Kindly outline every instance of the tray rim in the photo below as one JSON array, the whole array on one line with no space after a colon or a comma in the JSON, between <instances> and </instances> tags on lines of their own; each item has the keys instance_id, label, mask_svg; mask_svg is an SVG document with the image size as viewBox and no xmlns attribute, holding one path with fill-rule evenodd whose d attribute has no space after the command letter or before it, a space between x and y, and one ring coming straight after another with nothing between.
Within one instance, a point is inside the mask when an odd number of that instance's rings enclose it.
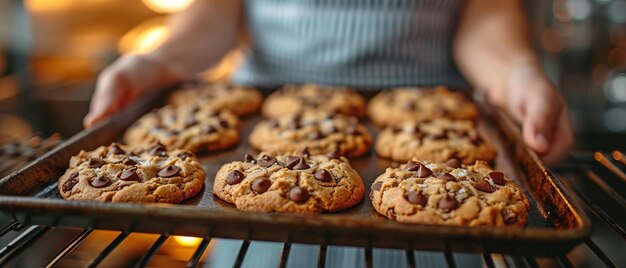
<instances>
[{"instance_id":1,"label":"tray rim","mask_svg":"<svg viewBox=\"0 0 626 268\"><path fill-rule=\"evenodd\" d=\"M568 185L560 181L554 173L543 165L536 153L522 144L524 152L549 180L576 219L576 227L564 229L535 227L516 228L512 227L495 228L401 223L389 220L385 221L375 221L360 219L361 225L358 230L352 226L343 226L336 224L341 218L341 212L306 215L287 213L266 213L219 210L203 207L173 204L152 204L110 203L90 201L73 201L58 199L41 198L34 196L19 196L0 194L0 210L11 214L17 221L19 213L40 212L44 215L62 212L60 218L77 215L92 219L98 217L108 215L131 216L141 218L157 217L166 219L181 219L187 221L201 221L205 223L229 221L248 225L257 224L287 226L293 226L296 221L306 221L307 226L298 226L302 228L328 227L330 223L333 230L345 229L351 231L363 232L382 231L401 234L426 234L447 239L465 238L484 239L492 239L503 242L516 240L540 242L582 242L591 235L592 227L591 222L580 206L580 202ZM94 134L119 123L119 118L132 113L144 104L156 101L154 97L142 101L94 127L80 132L60 144L55 148L7 177L0 179L0 185L10 182L12 178L29 169L36 168L38 163L43 161L69 146L74 145ZM499 123L498 131L511 131L520 140L519 131L513 131L517 126L508 115L496 109L495 118ZM360 202L369 202L367 196Z\"/></svg>"}]
</instances>

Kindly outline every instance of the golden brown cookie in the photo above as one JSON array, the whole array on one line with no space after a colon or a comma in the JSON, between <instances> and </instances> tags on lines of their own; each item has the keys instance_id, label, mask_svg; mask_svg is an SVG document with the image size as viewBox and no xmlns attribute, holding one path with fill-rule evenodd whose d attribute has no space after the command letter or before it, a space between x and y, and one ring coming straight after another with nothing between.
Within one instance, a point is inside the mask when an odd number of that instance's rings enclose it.
<instances>
[{"instance_id":1,"label":"golden brown cookie","mask_svg":"<svg viewBox=\"0 0 626 268\"><path fill-rule=\"evenodd\" d=\"M445 87L442 86L430 89L408 88L400 88L383 91L370 100L367 108L369 117L373 123L379 126L393 125L407 121L424 120L439 118L446 118L468 120L475 120L478 116L478 110L475 104L467 97L463 93L450 91Z\"/></svg>"},{"instance_id":2,"label":"golden brown cookie","mask_svg":"<svg viewBox=\"0 0 626 268\"><path fill-rule=\"evenodd\" d=\"M191 106L195 105L206 106L216 110L228 110L237 115L247 115L255 112L259 109L262 100L262 96L258 90L254 88L234 85L223 82L210 83L199 81L185 83L172 93L169 98L169 103L178 106Z\"/></svg>"},{"instance_id":3,"label":"golden brown cookie","mask_svg":"<svg viewBox=\"0 0 626 268\"><path fill-rule=\"evenodd\" d=\"M245 155L243 161L237 161L223 165L216 175L213 190L218 197L235 205L237 209L246 211L316 213L327 211L331 212L345 209L353 206L360 202L364 195L364 185L361 178L344 157L334 158L320 155L316 156L302 155L275 155L262 153L257 156Z\"/></svg>"},{"instance_id":4,"label":"golden brown cookie","mask_svg":"<svg viewBox=\"0 0 626 268\"><path fill-rule=\"evenodd\" d=\"M252 131L249 137L249 143L255 149L272 153L283 153L299 151L307 149L311 155L324 154L332 154L350 156L359 156L367 153L372 143L372 139L366 127L360 124L357 118L336 113L329 113L318 111L308 111L300 114L289 115L274 119L270 119L259 122Z\"/></svg>"},{"instance_id":5,"label":"golden brown cookie","mask_svg":"<svg viewBox=\"0 0 626 268\"><path fill-rule=\"evenodd\" d=\"M288 85L268 96L262 106L262 114L268 118L276 118L288 115L292 115L300 113L304 111L316 110L330 112L334 112L352 116L361 117L365 115L366 104L365 100L360 94L353 90L343 87L335 87L323 86L312 84L304 85Z\"/></svg>"},{"instance_id":6,"label":"golden brown cookie","mask_svg":"<svg viewBox=\"0 0 626 268\"><path fill-rule=\"evenodd\" d=\"M370 199L375 210L379 213L389 218L400 222L413 223L477 226L514 226L521 227L525 226L528 220L529 203L519 187L501 172L493 171L485 161L477 161L474 165L462 166L458 160L452 160L445 164L410 161L398 168L389 168L375 180L371 187Z\"/></svg>"},{"instance_id":7,"label":"golden brown cookie","mask_svg":"<svg viewBox=\"0 0 626 268\"><path fill-rule=\"evenodd\" d=\"M168 105L145 115L140 118L128 129L124 135L124 142L132 146L145 147L153 144L160 143L170 149L182 149L195 152L220 150L235 145L239 140L238 121L237 117L230 112L226 110L221 111L202 106L176 106Z\"/></svg>"},{"instance_id":8,"label":"golden brown cookie","mask_svg":"<svg viewBox=\"0 0 626 268\"><path fill-rule=\"evenodd\" d=\"M191 152L180 150L167 151L163 146L159 145L143 150L132 150L128 147L115 143L108 146L102 146L93 151L82 151L77 155L72 157L68 168L58 181L58 188L62 198L70 200L82 200L112 202L171 203L179 203L194 196L200 192L204 183L205 173L201 165Z\"/></svg>"},{"instance_id":9,"label":"golden brown cookie","mask_svg":"<svg viewBox=\"0 0 626 268\"><path fill-rule=\"evenodd\" d=\"M465 120L435 119L434 120L416 121L405 122L392 127L388 127L379 133L376 142L376 151L379 156L400 162L404 162L412 159L416 159L433 162L444 162L451 158L461 159L464 164L472 164L477 160L483 160L491 162L495 159L497 153L495 148L487 141L482 136L477 129L473 121Z\"/></svg>"}]
</instances>

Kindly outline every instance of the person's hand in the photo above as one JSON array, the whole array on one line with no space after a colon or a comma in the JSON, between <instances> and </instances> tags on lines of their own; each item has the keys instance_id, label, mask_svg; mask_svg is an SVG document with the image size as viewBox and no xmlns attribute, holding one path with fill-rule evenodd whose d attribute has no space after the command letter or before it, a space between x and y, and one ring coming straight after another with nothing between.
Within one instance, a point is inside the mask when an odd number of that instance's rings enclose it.
<instances>
[{"instance_id":1,"label":"person's hand","mask_svg":"<svg viewBox=\"0 0 626 268\"><path fill-rule=\"evenodd\" d=\"M508 111L522 126L522 138L527 145L541 156L546 164L554 164L564 158L573 142L573 136L567 107L563 97L538 66L531 64L521 64L513 69L510 73L504 93L491 99L500 107L505 107Z\"/></svg>"},{"instance_id":2,"label":"person's hand","mask_svg":"<svg viewBox=\"0 0 626 268\"><path fill-rule=\"evenodd\" d=\"M96 83L96 88L90 104L90 111L84 119L83 123L85 127L91 127L114 114L135 100L141 95L149 91L158 89L175 82L176 78L166 66L157 60L147 55L125 55L116 61L102 72L99 76Z\"/></svg>"}]
</instances>

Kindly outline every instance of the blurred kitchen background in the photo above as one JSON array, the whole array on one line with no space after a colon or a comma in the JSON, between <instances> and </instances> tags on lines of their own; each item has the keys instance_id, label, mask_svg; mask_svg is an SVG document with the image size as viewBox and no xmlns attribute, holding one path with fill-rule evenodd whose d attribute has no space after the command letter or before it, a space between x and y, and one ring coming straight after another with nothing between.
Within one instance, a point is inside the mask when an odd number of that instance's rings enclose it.
<instances>
[{"instance_id":1,"label":"blurred kitchen background","mask_svg":"<svg viewBox=\"0 0 626 268\"><path fill-rule=\"evenodd\" d=\"M61 138L68 138L82 129L82 118L86 114L95 79L100 71L123 53L145 53L155 48L168 36L169 30L165 24L168 16L189 6L193 0L0 0L0 145L18 139L39 135L46 137L58 132ZM576 133L576 150L626 149L626 0L558 0L554 1L529 1L528 6L537 48L551 77L563 92L569 104ZM178 237L169 240L157 257L160 263L179 264L190 256L201 239ZM114 267L132 263L140 255L159 235L132 234L136 239L128 239L120 257L107 259ZM206 74L212 78L224 77L235 66L239 55L234 51L221 65ZM81 246L80 250L64 259L60 266L71 267L90 259L89 246ZM100 246L115 238L118 233L99 231L82 244ZM20 264L27 267L31 258L21 258ZM46 248L46 242L37 245ZM76 234L67 233L66 238Z\"/></svg>"}]
</instances>

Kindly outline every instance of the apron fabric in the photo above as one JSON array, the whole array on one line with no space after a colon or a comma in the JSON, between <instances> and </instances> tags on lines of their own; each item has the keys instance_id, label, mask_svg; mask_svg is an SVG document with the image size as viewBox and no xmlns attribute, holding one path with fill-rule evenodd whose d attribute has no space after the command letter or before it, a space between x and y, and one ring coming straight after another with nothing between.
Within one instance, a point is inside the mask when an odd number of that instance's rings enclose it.
<instances>
[{"instance_id":1,"label":"apron fabric","mask_svg":"<svg viewBox=\"0 0 626 268\"><path fill-rule=\"evenodd\" d=\"M252 42L245 52L245 60L232 77L233 82L246 85L273 86L289 83L313 83L350 86L361 88L381 88L397 86L427 86L434 85L465 86L466 82L459 73L452 59L451 45L459 14L461 0L246 0L245 12Z\"/></svg>"}]
</instances>

